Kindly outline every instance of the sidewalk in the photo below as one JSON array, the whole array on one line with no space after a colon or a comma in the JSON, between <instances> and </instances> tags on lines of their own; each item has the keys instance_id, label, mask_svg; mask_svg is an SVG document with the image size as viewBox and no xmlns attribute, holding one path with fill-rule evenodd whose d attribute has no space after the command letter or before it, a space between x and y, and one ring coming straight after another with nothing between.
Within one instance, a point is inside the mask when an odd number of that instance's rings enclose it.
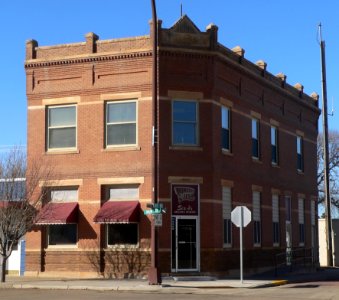
<instances>
[{"instance_id":1,"label":"sidewalk","mask_svg":"<svg viewBox=\"0 0 339 300\"><path fill-rule=\"evenodd\" d=\"M0 284L0 288L45 289L61 289L84 290L111 291L160 292L186 292L192 289L198 289L207 291L211 289L246 288L260 288L276 286L284 284L306 282L330 280L339 280L339 268L326 268L318 271L309 273L289 274L282 276L278 279L272 278L257 278L244 279L242 284L239 279L205 280L201 280L201 278L180 278L176 281L169 277L163 278L162 285L149 285L147 280L136 280L132 279L126 280L98 279L76 279L25 277L20 277L8 276L5 284Z\"/></svg>"}]
</instances>

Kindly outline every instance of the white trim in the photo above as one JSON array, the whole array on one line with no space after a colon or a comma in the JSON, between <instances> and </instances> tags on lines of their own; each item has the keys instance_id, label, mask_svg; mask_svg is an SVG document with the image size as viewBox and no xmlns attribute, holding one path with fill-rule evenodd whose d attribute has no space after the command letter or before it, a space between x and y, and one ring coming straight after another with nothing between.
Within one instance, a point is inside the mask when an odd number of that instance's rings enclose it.
<instances>
[{"instance_id":1,"label":"white trim","mask_svg":"<svg viewBox=\"0 0 339 300\"><path fill-rule=\"evenodd\" d=\"M107 100L105 104L105 147L106 149L126 147L137 146L138 144L138 103L137 99L128 99L124 100ZM123 125L126 124L135 124L135 128L136 132L134 133L136 134L135 139L135 143L131 144L113 144L115 145L108 144L108 126L111 125ZM124 103L122 104L129 103L135 103L135 120L133 123L132 121L126 122L118 122L108 123L108 106L111 104L117 104L119 103Z\"/></svg>"},{"instance_id":2,"label":"white trim","mask_svg":"<svg viewBox=\"0 0 339 300\"><path fill-rule=\"evenodd\" d=\"M78 129L78 118L77 105L75 104L66 104L64 105L54 105L46 106L47 112L46 129L47 139L46 148L47 152L60 151L76 150L77 149ZM75 146L73 147L60 147L50 148L50 129L59 129L61 128L75 128ZM67 108L71 107L75 107L75 123L74 125L62 126L50 126L49 122L50 120L50 111L51 109L60 108L64 108L62 107L67 107Z\"/></svg>"}]
</instances>

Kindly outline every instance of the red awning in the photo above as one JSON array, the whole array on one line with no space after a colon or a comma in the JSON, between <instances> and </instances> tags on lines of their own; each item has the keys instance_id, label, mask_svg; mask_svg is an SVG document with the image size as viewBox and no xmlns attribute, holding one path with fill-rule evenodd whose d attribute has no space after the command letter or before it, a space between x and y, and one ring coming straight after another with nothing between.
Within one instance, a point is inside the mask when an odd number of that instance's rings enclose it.
<instances>
[{"instance_id":1,"label":"red awning","mask_svg":"<svg viewBox=\"0 0 339 300\"><path fill-rule=\"evenodd\" d=\"M124 223L139 222L139 207L140 205L138 201L107 201L100 209L94 218L94 223Z\"/></svg>"},{"instance_id":2,"label":"red awning","mask_svg":"<svg viewBox=\"0 0 339 300\"><path fill-rule=\"evenodd\" d=\"M68 202L64 203L56 202L57 203L50 202L42 208L38 215L36 219L36 225L43 225L62 224L77 223L78 219L78 202Z\"/></svg>"}]
</instances>

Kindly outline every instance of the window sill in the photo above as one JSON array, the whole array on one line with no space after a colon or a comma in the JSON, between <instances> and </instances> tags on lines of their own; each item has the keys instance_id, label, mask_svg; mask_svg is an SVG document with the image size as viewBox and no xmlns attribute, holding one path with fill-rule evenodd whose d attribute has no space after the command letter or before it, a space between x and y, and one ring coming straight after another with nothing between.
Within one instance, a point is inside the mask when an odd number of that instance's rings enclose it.
<instances>
[{"instance_id":1,"label":"window sill","mask_svg":"<svg viewBox=\"0 0 339 300\"><path fill-rule=\"evenodd\" d=\"M125 151L140 151L141 149L141 147L139 146L113 146L115 147L110 146L112 147L108 147L101 150L103 152L109 152L113 151L113 152L115 151L117 152L122 151L120 152Z\"/></svg>"},{"instance_id":2,"label":"window sill","mask_svg":"<svg viewBox=\"0 0 339 300\"><path fill-rule=\"evenodd\" d=\"M254 244L253 247L256 248L260 248L261 246L261 244Z\"/></svg>"},{"instance_id":3,"label":"window sill","mask_svg":"<svg viewBox=\"0 0 339 300\"><path fill-rule=\"evenodd\" d=\"M62 250L67 251L78 250L78 245L48 245L47 250L46 248L47 253L49 251L60 251Z\"/></svg>"},{"instance_id":4,"label":"window sill","mask_svg":"<svg viewBox=\"0 0 339 300\"><path fill-rule=\"evenodd\" d=\"M271 163L271 166L274 168L280 168L280 166L276 163Z\"/></svg>"},{"instance_id":5,"label":"window sill","mask_svg":"<svg viewBox=\"0 0 339 300\"><path fill-rule=\"evenodd\" d=\"M203 148L198 146L171 146L170 145L169 150L176 150L193 151L203 151Z\"/></svg>"},{"instance_id":6,"label":"window sill","mask_svg":"<svg viewBox=\"0 0 339 300\"><path fill-rule=\"evenodd\" d=\"M262 164L262 162L259 158L253 157L252 158L252 162L260 164Z\"/></svg>"},{"instance_id":7,"label":"window sill","mask_svg":"<svg viewBox=\"0 0 339 300\"><path fill-rule=\"evenodd\" d=\"M279 247L281 245L278 243L273 243L273 247Z\"/></svg>"},{"instance_id":8,"label":"window sill","mask_svg":"<svg viewBox=\"0 0 339 300\"><path fill-rule=\"evenodd\" d=\"M232 244L223 244L223 248L225 249L229 249L232 248Z\"/></svg>"},{"instance_id":9,"label":"window sill","mask_svg":"<svg viewBox=\"0 0 339 300\"><path fill-rule=\"evenodd\" d=\"M222 154L228 156L234 156L234 155L230 150L222 149Z\"/></svg>"},{"instance_id":10,"label":"window sill","mask_svg":"<svg viewBox=\"0 0 339 300\"><path fill-rule=\"evenodd\" d=\"M48 150L44 153L47 155L55 155L72 154L79 154L80 152L80 150L76 149L57 149L53 150Z\"/></svg>"},{"instance_id":11,"label":"window sill","mask_svg":"<svg viewBox=\"0 0 339 300\"><path fill-rule=\"evenodd\" d=\"M297 170L297 174L302 175L304 175L304 171L301 170Z\"/></svg>"},{"instance_id":12,"label":"window sill","mask_svg":"<svg viewBox=\"0 0 339 300\"><path fill-rule=\"evenodd\" d=\"M113 251L111 250L120 251L124 251L128 250L135 251L142 249L139 246L139 244L133 245L122 244L118 245L107 245L105 249L107 251Z\"/></svg>"}]
</instances>

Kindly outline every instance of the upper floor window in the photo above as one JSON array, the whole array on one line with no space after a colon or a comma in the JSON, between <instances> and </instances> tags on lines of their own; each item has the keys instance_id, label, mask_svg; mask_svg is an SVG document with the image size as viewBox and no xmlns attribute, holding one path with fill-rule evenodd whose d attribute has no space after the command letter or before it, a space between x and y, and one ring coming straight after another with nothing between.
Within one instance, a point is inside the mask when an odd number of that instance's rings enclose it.
<instances>
[{"instance_id":1,"label":"upper floor window","mask_svg":"<svg viewBox=\"0 0 339 300\"><path fill-rule=\"evenodd\" d=\"M297 170L299 171L303 171L304 167L303 158L303 138L301 136L297 136L297 141L296 139L297 145Z\"/></svg>"},{"instance_id":2,"label":"upper floor window","mask_svg":"<svg viewBox=\"0 0 339 300\"><path fill-rule=\"evenodd\" d=\"M106 146L129 145L137 145L137 109L137 105L135 101L128 101L120 102L114 101L116 102L107 102L106 107Z\"/></svg>"},{"instance_id":3,"label":"upper floor window","mask_svg":"<svg viewBox=\"0 0 339 300\"><path fill-rule=\"evenodd\" d=\"M183 101L175 100L172 107L173 111L173 117L172 115L173 123L173 144L176 145L190 146L194 146L198 145L198 138L197 105L197 101Z\"/></svg>"},{"instance_id":4,"label":"upper floor window","mask_svg":"<svg viewBox=\"0 0 339 300\"><path fill-rule=\"evenodd\" d=\"M278 164L278 133L277 128L272 126L271 129L271 160L272 164Z\"/></svg>"},{"instance_id":5,"label":"upper floor window","mask_svg":"<svg viewBox=\"0 0 339 300\"><path fill-rule=\"evenodd\" d=\"M66 106L52 106L48 107L48 122L47 120L48 128L47 133L48 137L47 146L48 150L54 149L75 148L76 146L76 105L68 105Z\"/></svg>"},{"instance_id":6,"label":"upper floor window","mask_svg":"<svg viewBox=\"0 0 339 300\"><path fill-rule=\"evenodd\" d=\"M230 132L230 109L224 106L222 106L221 109L221 120L222 124L221 137L222 149L229 151L231 150L231 146L230 143L231 139Z\"/></svg>"},{"instance_id":7,"label":"upper floor window","mask_svg":"<svg viewBox=\"0 0 339 300\"><path fill-rule=\"evenodd\" d=\"M255 119L252 119L252 157L258 159L259 159L260 154L259 139L259 120Z\"/></svg>"}]
</instances>

